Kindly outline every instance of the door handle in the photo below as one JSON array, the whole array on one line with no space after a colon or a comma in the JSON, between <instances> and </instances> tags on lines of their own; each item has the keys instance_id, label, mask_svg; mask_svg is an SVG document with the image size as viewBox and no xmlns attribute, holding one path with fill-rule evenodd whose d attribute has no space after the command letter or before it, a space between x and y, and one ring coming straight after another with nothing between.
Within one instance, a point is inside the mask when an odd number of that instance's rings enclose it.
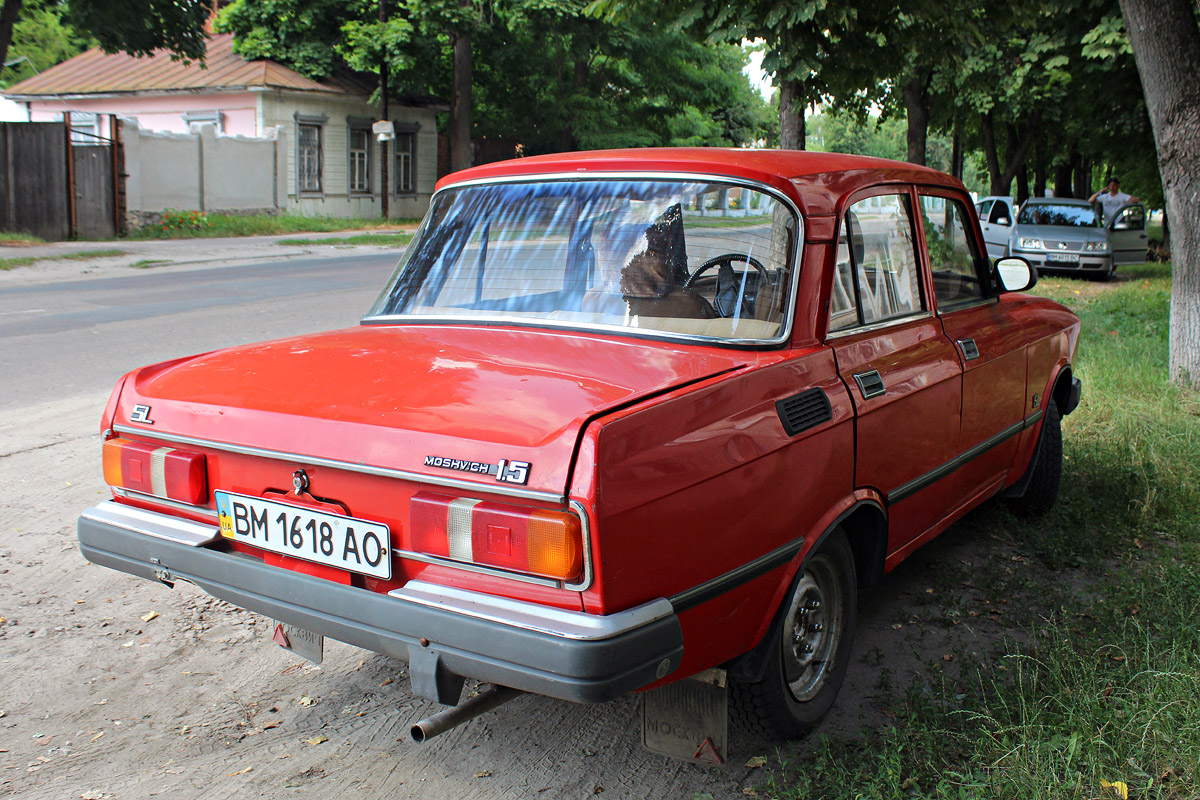
<instances>
[{"instance_id":1,"label":"door handle","mask_svg":"<svg viewBox=\"0 0 1200 800\"><path fill-rule=\"evenodd\" d=\"M852 375L859 387L861 393L864 400L884 394L886 390L883 380L877 370L870 370Z\"/></svg>"},{"instance_id":2,"label":"door handle","mask_svg":"<svg viewBox=\"0 0 1200 800\"><path fill-rule=\"evenodd\" d=\"M980 358L980 352L974 340L970 338L965 338L956 340L963 354L964 359L968 361Z\"/></svg>"}]
</instances>

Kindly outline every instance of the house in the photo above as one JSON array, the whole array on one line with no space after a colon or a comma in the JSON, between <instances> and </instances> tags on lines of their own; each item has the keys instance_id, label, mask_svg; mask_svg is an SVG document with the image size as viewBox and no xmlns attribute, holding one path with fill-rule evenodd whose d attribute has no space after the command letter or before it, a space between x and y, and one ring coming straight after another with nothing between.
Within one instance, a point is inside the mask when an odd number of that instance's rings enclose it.
<instances>
[{"instance_id":1,"label":"house","mask_svg":"<svg viewBox=\"0 0 1200 800\"><path fill-rule=\"evenodd\" d=\"M370 77L345 73L317 82L271 60L247 60L234 52L231 34L212 34L205 64L176 62L165 50L146 59L92 49L5 90L2 96L25 105L29 121L69 120L77 143L93 137L112 137L108 114L135 120L141 130L183 134L208 123L225 136L265 138L279 125L287 132L286 205L291 212L307 215L374 217L381 213L381 178L386 167L390 216L412 218L424 215L437 178L436 114L446 108L431 99L398 98L389 103L396 139L387 143L387 164L382 163L383 147L372 133L371 124L379 119L380 107L367 101L375 87Z\"/></svg>"}]
</instances>

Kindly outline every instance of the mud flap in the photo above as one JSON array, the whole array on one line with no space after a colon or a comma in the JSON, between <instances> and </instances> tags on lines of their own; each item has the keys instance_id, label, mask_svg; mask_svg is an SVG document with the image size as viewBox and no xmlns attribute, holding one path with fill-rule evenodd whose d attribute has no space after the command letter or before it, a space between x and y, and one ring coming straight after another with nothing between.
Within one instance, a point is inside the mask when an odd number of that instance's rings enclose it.
<instances>
[{"instance_id":1,"label":"mud flap","mask_svg":"<svg viewBox=\"0 0 1200 800\"><path fill-rule=\"evenodd\" d=\"M728 748L728 700L725 670L714 669L641 694L642 744L652 752L693 763L720 764L726 761Z\"/></svg>"}]
</instances>

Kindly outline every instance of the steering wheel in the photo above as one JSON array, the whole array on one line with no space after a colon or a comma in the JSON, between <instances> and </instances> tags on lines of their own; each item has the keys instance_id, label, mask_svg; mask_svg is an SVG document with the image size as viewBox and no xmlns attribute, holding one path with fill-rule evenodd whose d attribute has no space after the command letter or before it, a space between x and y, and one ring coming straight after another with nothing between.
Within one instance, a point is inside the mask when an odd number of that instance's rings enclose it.
<instances>
[{"instance_id":1,"label":"steering wheel","mask_svg":"<svg viewBox=\"0 0 1200 800\"><path fill-rule=\"evenodd\" d=\"M685 281L684 288L691 288L703 273L716 267L718 271L713 306L720 317L726 318L734 316L738 311L740 297L740 317L754 317L755 298L741 293L741 284L736 275L732 266L735 261L745 262L759 272L758 287L766 286L769 279L767 270L759 260L746 254L728 253L711 258L699 266Z\"/></svg>"}]
</instances>

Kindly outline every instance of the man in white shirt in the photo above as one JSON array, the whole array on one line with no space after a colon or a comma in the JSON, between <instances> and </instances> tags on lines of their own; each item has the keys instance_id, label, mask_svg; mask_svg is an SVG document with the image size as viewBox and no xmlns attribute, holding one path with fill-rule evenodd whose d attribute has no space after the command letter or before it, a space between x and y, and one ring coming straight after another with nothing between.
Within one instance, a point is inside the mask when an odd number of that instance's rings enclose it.
<instances>
[{"instance_id":1,"label":"man in white shirt","mask_svg":"<svg viewBox=\"0 0 1200 800\"><path fill-rule=\"evenodd\" d=\"M1099 202L1102 207L1106 224L1110 222L1122 206L1128 203L1137 202L1137 198L1119 191L1119 180L1115 177L1111 177L1106 188L1093 194L1088 201L1092 203Z\"/></svg>"}]
</instances>

